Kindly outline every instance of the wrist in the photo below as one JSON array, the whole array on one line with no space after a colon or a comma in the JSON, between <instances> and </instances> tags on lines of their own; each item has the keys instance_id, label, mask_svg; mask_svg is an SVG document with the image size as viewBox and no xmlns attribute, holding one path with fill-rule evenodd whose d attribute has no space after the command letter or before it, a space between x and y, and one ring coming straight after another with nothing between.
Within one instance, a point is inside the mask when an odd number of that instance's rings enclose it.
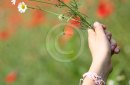
<instances>
[{"instance_id":1,"label":"wrist","mask_svg":"<svg viewBox=\"0 0 130 85\"><path fill-rule=\"evenodd\" d=\"M105 81L102 78L101 76L97 75L97 73L94 73L94 72L88 72L83 75L83 82L85 80L85 78L88 78L91 79L93 81L93 84L92 84L92 82L91 83L92 85L95 85L96 84L96 85L106 85ZM86 85L88 85L87 83ZM96 83L94 84L94 83ZM88 80L88 79L87 80Z\"/></svg>"},{"instance_id":2,"label":"wrist","mask_svg":"<svg viewBox=\"0 0 130 85\"><path fill-rule=\"evenodd\" d=\"M92 62L91 66L89 70L89 72L93 72L102 77L102 78L105 82L108 76L109 70L110 69L105 68L110 66L108 65L110 64L98 63L100 62L96 63L98 62Z\"/></svg>"},{"instance_id":3,"label":"wrist","mask_svg":"<svg viewBox=\"0 0 130 85\"><path fill-rule=\"evenodd\" d=\"M111 55L106 55L102 56L104 55L100 56L96 55L97 56L92 56L93 60L92 58L92 65L97 65L101 66L105 64L105 65L109 65L111 61Z\"/></svg>"}]
</instances>

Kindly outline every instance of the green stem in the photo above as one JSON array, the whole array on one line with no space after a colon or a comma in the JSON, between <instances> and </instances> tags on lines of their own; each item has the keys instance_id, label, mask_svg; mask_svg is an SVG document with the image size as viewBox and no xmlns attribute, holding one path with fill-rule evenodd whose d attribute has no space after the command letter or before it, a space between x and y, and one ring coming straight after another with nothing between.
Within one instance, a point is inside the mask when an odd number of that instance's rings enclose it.
<instances>
[{"instance_id":1,"label":"green stem","mask_svg":"<svg viewBox=\"0 0 130 85\"><path fill-rule=\"evenodd\" d=\"M51 3L42 1L36 0L29 0L31 1L40 2L41 3L53 5L58 6L55 4Z\"/></svg>"},{"instance_id":2,"label":"green stem","mask_svg":"<svg viewBox=\"0 0 130 85\"><path fill-rule=\"evenodd\" d=\"M36 8L34 7L29 7L28 5L28 8L33 9L39 10L50 13L58 16L59 15L61 15L56 13L43 9L39 8L41 7Z\"/></svg>"},{"instance_id":3,"label":"green stem","mask_svg":"<svg viewBox=\"0 0 130 85\"><path fill-rule=\"evenodd\" d=\"M80 17L91 29L92 27L90 23L85 20L87 19L83 19L85 18L80 14L79 10L78 12L75 11L70 7L62 1L59 0L59 2L63 4L64 5L74 13Z\"/></svg>"},{"instance_id":4,"label":"green stem","mask_svg":"<svg viewBox=\"0 0 130 85\"><path fill-rule=\"evenodd\" d=\"M81 21L80 21L73 19L74 20L80 22L85 26L87 26L91 28L92 28L91 24L87 21L86 20L81 14L79 11L76 11L62 1L60 0L58 0L59 2L72 11L72 13L73 13L78 16L80 17ZM28 7L28 8L35 9L47 12L52 14L60 16L58 15L61 15L50 11L44 10L39 7L37 8L32 7ZM32 1L43 3L52 5L57 6L56 4L51 3L37 0L29 0ZM68 20L69 18L70 17L66 17L65 15L65 19ZM76 1L74 0L75 4L77 5Z\"/></svg>"},{"instance_id":5,"label":"green stem","mask_svg":"<svg viewBox=\"0 0 130 85\"><path fill-rule=\"evenodd\" d=\"M58 16L61 15L50 11L49 11L42 9L39 7L37 8L33 7L29 7L28 5L28 8L33 9L39 10L53 14ZM65 16L63 17L67 20L70 18ZM77 20L73 19L76 21L79 21Z\"/></svg>"}]
</instances>

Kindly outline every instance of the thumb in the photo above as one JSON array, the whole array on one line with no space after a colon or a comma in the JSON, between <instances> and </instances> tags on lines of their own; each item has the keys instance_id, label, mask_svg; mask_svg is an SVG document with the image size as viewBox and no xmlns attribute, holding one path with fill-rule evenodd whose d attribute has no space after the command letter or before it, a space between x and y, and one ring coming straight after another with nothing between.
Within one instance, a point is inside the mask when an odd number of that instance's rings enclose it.
<instances>
[{"instance_id":1,"label":"thumb","mask_svg":"<svg viewBox=\"0 0 130 85\"><path fill-rule=\"evenodd\" d=\"M96 35L93 29L88 29L88 40L89 44L92 43L96 42L95 41L95 37Z\"/></svg>"}]
</instances>

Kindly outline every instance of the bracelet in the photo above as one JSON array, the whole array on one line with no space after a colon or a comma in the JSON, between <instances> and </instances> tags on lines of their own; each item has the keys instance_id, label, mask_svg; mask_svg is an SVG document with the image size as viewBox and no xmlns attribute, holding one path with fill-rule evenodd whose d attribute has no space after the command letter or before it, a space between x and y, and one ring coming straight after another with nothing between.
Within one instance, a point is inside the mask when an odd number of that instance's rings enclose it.
<instances>
[{"instance_id":1,"label":"bracelet","mask_svg":"<svg viewBox=\"0 0 130 85\"><path fill-rule=\"evenodd\" d=\"M91 72L86 72L88 73L83 74L83 78L81 79L80 80L80 84L78 85L82 85L83 82L86 77L87 77L94 81L96 85L106 85L101 76L99 76L95 73Z\"/></svg>"}]
</instances>

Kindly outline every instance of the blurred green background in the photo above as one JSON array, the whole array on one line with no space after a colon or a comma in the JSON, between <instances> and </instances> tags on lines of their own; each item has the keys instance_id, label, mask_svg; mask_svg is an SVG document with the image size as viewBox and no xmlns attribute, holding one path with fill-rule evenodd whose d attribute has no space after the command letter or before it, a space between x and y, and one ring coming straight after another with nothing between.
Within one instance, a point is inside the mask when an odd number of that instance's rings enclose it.
<instances>
[{"instance_id":1,"label":"blurred green background","mask_svg":"<svg viewBox=\"0 0 130 85\"><path fill-rule=\"evenodd\" d=\"M79 85L79 80L84 72L88 70L91 63L91 56L88 48L87 37L87 32L79 29L75 31L74 35L67 43L60 46L63 42L58 43L57 37L63 32L64 25L55 29L55 25L56 26L63 22L58 20L57 16L50 14L41 12L34 10L27 10L27 12L21 15L17 10L17 6L11 5L10 1L5 0L1 0L0 3L0 85ZM114 55L112 60L114 68L113 71L109 77L108 81L108 85L130 85L130 66L129 68L130 60L130 38L129 40L130 34L130 0L108 0L114 4L113 12L107 16L103 17L97 15L99 0L79 0L79 5L82 11L83 11L90 17L91 21L98 21L106 25L108 29L112 33L114 38L116 39L121 49L120 54ZM54 11L58 13L63 13L51 6L43 6L43 8ZM58 49L55 49L56 44L58 44ZM80 50L80 55L76 57L79 52ZM30 5L36 5L34 2ZM31 3L26 1L29 5ZM19 1L23 1L25 0L17 0ZM11 73L15 73L12 76ZM65 52L70 52L68 54ZM60 51L57 50L60 48Z\"/></svg>"}]
</instances>

